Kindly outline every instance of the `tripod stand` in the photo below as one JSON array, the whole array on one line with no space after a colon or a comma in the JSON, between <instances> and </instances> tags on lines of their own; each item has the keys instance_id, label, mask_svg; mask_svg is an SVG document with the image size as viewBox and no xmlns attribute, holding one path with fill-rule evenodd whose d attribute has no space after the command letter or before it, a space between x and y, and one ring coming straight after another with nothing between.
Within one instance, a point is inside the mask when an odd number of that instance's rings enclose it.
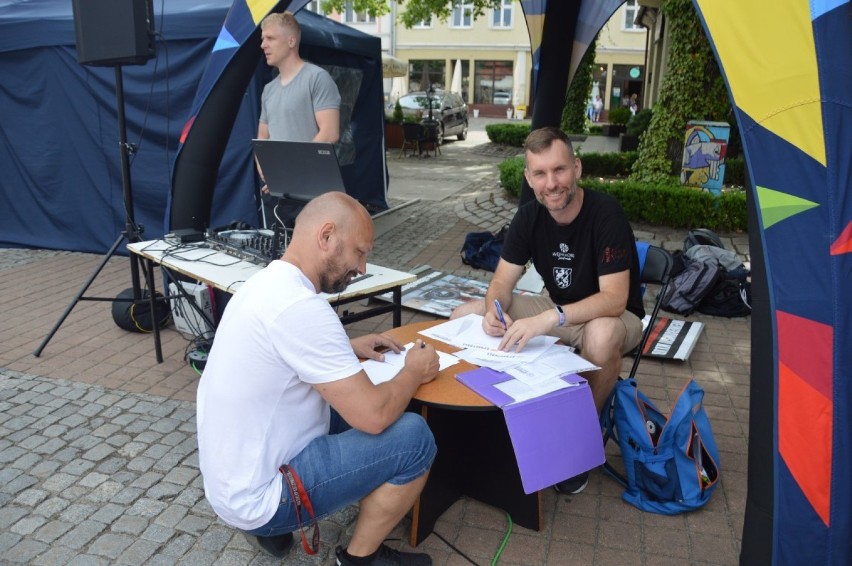
<instances>
[{"instance_id":1,"label":"tripod stand","mask_svg":"<svg viewBox=\"0 0 852 566\"><path fill-rule=\"evenodd\" d=\"M85 297L85 293L100 273L121 244L126 239L129 244L141 241L142 227L135 223L130 174L129 156L136 148L127 142L123 82L122 65L115 65L115 85L117 104L117 117L119 132L119 142L121 161L121 170L125 216L125 229L118 237L95 270L89 277L48 334L33 353L35 357L39 357L46 346L70 314L79 301L127 301L136 304L142 301L142 294L139 278L139 260L134 254L130 254L132 292L132 299L93 297ZM151 296L151 319L155 336L159 336L159 326L153 301L154 281L146 272L146 284ZM157 338L157 360L162 363L162 352Z\"/></svg>"}]
</instances>

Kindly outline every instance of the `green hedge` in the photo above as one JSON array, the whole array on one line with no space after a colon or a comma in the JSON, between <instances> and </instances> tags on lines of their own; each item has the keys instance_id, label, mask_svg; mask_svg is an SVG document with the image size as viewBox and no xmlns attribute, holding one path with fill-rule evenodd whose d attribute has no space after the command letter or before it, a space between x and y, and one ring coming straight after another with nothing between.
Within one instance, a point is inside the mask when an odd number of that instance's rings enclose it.
<instances>
[{"instance_id":1,"label":"green hedge","mask_svg":"<svg viewBox=\"0 0 852 566\"><path fill-rule=\"evenodd\" d=\"M724 191L718 199L709 192L680 186L673 181L669 184L649 184L632 181L615 181L597 180L585 177L578 183L583 187L613 195L621 204L631 221L675 228L686 228L702 226L721 231L747 231L746 193L741 190ZM507 192L516 197L520 195L523 178L523 157L517 157L503 161L499 166L501 184ZM583 156L584 167L589 156Z\"/></svg>"},{"instance_id":2,"label":"green hedge","mask_svg":"<svg viewBox=\"0 0 852 566\"><path fill-rule=\"evenodd\" d=\"M583 176L622 177L626 177L631 173L633 165L638 157L638 152L634 151L615 153L592 153L584 154L578 151L578 155L581 159Z\"/></svg>"},{"instance_id":3,"label":"green hedge","mask_svg":"<svg viewBox=\"0 0 852 566\"><path fill-rule=\"evenodd\" d=\"M743 158L725 158L725 170L724 183L727 185L731 185L741 187L745 187L745 164Z\"/></svg>"},{"instance_id":4,"label":"green hedge","mask_svg":"<svg viewBox=\"0 0 852 566\"><path fill-rule=\"evenodd\" d=\"M486 133L489 139L493 143L517 147L523 147L523 143L530 132L530 123L495 123L486 125Z\"/></svg>"}]
</instances>

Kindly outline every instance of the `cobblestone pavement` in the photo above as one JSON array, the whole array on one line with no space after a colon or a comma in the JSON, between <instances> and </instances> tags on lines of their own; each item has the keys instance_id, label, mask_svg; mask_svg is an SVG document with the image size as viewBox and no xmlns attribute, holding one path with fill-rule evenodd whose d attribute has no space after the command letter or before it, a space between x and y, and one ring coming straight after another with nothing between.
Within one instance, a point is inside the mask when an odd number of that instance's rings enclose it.
<instances>
[{"instance_id":1,"label":"cobblestone pavement","mask_svg":"<svg viewBox=\"0 0 852 566\"><path fill-rule=\"evenodd\" d=\"M57 264L79 263L72 281L88 273L92 255L57 251L0 249L0 497L0 563L46 565L331 564L334 546L348 540L358 509L349 506L321 522L322 544L319 556L311 557L297 547L281 562L254 550L239 532L220 522L204 499L195 436L194 376L181 359L179 346L167 352L166 364L154 364L149 338L118 331L101 311L85 310L87 319L67 322L78 330L98 323L105 328L92 338L75 329L66 345L50 344L42 361L29 354L55 321L56 305L34 316L35 305L44 300L44 291L19 282ZM667 406L688 376L701 378L725 466L722 487L705 510L685 516L663 517L640 513L620 501L620 489L596 471L585 493L570 498L542 491L545 529L539 533L516 527L499 563L516 565L631 564L737 564L744 506L748 407L748 320L705 319L707 331L688 364L643 363L647 393ZM405 269L423 264L484 280L489 274L465 267L457 256L465 232L475 229L495 230L509 221L516 205L499 190L496 168L478 176L456 193L438 201L418 201L403 207L377 240L370 262ZM503 512L464 498L445 513L435 529L479 564L487 564L507 531ZM506 153L485 144L470 146L450 144L443 150L447 160L462 154L469 160L498 162ZM106 387L93 378L99 365L115 363L116 355L135 378L120 387ZM453 566L469 563L435 535L420 545L437 564ZM681 246L683 232L635 225L637 236L673 250ZM160 385L176 379L188 385L173 385L174 395L156 395L135 390L146 377L162 372ZM354 324L349 333L357 334L390 327L387 317ZM746 235L724 234L726 244L748 259ZM408 522L404 520L391 535L395 539L407 539ZM406 312L404 323L424 319L422 314ZM64 306L68 290L55 303ZM109 350L115 343L121 355ZM392 194L392 202L406 202Z\"/></svg>"}]
</instances>

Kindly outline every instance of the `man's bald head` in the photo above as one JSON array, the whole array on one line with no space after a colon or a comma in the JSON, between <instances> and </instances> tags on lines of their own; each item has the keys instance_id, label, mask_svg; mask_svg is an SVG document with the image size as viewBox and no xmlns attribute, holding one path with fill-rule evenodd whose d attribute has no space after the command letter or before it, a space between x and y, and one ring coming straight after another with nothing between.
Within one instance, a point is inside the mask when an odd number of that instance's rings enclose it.
<instances>
[{"instance_id":1,"label":"man's bald head","mask_svg":"<svg viewBox=\"0 0 852 566\"><path fill-rule=\"evenodd\" d=\"M310 233L326 223L331 222L344 233L348 233L352 230L368 228L372 239L372 220L368 212L357 200L342 192L333 191L323 194L313 199L304 207L295 220L294 233L294 239L302 232Z\"/></svg>"}]
</instances>

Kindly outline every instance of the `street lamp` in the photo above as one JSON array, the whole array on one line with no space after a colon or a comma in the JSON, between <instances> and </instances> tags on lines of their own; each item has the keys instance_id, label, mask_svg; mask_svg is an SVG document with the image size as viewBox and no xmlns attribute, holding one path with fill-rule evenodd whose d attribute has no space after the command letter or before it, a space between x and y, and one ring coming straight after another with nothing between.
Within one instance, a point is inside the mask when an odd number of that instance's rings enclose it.
<instances>
[{"instance_id":1,"label":"street lamp","mask_svg":"<svg viewBox=\"0 0 852 566\"><path fill-rule=\"evenodd\" d=\"M433 112L432 97L435 92L432 83L430 83L429 88L427 92L428 116L429 121L432 122L433 120Z\"/></svg>"}]
</instances>

